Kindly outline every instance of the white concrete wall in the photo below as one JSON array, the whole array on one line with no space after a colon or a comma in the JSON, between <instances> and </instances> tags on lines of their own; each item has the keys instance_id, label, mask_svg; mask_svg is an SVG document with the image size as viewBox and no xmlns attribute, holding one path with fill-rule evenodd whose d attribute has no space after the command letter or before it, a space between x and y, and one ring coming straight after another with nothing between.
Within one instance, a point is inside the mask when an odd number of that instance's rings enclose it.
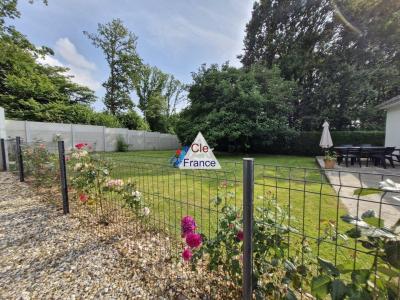
<instances>
[{"instance_id":1,"label":"white concrete wall","mask_svg":"<svg viewBox=\"0 0 400 300\"><path fill-rule=\"evenodd\" d=\"M87 143L93 146L96 151L115 151L118 137L121 136L129 146L129 150L161 150L178 149L179 140L176 135L142 131L130 130L123 128L108 128L99 126L40 122L5 120L5 129L4 136L12 138L19 136L25 141L30 142L39 141L50 144L55 142L58 134L61 140L64 140L66 148L72 147L78 143Z\"/></svg>"},{"instance_id":2,"label":"white concrete wall","mask_svg":"<svg viewBox=\"0 0 400 300\"><path fill-rule=\"evenodd\" d=\"M399 104L388 109L387 113L386 122L385 146L394 146L398 148L400 148L400 104Z\"/></svg>"}]
</instances>

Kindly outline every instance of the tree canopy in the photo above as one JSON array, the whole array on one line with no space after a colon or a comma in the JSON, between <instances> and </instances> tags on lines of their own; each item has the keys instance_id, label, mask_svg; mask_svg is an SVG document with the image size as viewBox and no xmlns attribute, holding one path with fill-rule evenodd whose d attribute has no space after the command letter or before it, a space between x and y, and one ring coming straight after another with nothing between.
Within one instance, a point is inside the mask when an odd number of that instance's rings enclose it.
<instances>
[{"instance_id":1,"label":"tree canopy","mask_svg":"<svg viewBox=\"0 0 400 300\"><path fill-rule=\"evenodd\" d=\"M133 85L138 79L138 70L141 65L141 60L136 51L136 43L137 37L124 26L123 22L119 19L115 19L110 22L105 24L98 24L97 34L92 34L84 31L84 34L91 40L94 45L102 50L106 58L110 70L110 74L108 80L102 84L106 90L106 94L104 98L104 103L107 109L113 116L125 110L133 108L133 103L130 94Z\"/></svg>"},{"instance_id":2,"label":"tree canopy","mask_svg":"<svg viewBox=\"0 0 400 300\"><path fill-rule=\"evenodd\" d=\"M295 107L295 121L297 129L308 130L318 129L325 118L329 120L333 129L379 129L384 127L383 112L375 109L376 105L399 93L400 79L400 57L399 53L400 43L399 39L400 33L400 2L396 0L358 0L354 1L342 0L307 0L303 1L291 0L274 1L270 0L261 0L254 3L252 17L246 27L246 35L244 41L244 54L240 57L245 68L257 64L261 64L268 68L275 64L280 66L282 78L296 81L299 89L299 98Z\"/></svg>"},{"instance_id":3,"label":"tree canopy","mask_svg":"<svg viewBox=\"0 0 400 300\"><path fill-rule=\"evenodd\" d=\"M47 46L37 47L30 42L28 38L11 26L6 26L6 19L20 17L16 0L0 0L0 106L4 107L8 118L37 121L66 122L116 126L120 126L118 119L111 119L104 115L93 111L89 105L94 102L96 98L94 92L87 87L72 82L71 77L66 75L68 69L60 67L54 67L39 63L37 58L55 54Z\"/></svg>"},{"instance_id":4,"label":"tree canopy","mask_svg":"<svg viewBox=\"0 0 400 300\"><path fill-rule=\"evenodd\" d=\"M260 149L271 144L279 138L284 139L290 135L292 130L289 125L295 98L296 86L293 81L285 80L280 77L280 69L274 65L271 69L255 66L246 70L232 67L227 64L220 66L214 65L207 67L203 65L198 72L193 74L193 82L189 88L189 106L183 110L177 124L177 133L183 142L190 144L199 131L207 136L207 140L210 145L224 151L245 151L249 149Z\"/></svg>"}]
</instances>

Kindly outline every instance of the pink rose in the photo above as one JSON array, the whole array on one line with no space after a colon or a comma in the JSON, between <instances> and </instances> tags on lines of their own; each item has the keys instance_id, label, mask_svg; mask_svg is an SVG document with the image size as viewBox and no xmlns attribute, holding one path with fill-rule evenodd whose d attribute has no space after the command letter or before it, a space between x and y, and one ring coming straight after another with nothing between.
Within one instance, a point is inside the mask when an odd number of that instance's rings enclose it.
<instances>
[{"instance_id":1,"label":"pink rose","mask_svg":"<svg viewBox=\"0 0 400 300\"><path fill-rule=\"evenodd\" d=\"M193 255L190 249L189 248L185 248L183 252L182 251L182 256L184 260L185 261L189 261L192 257Z\"/></svg>"},{"instance_id":2,"label":"pink rose","mask_svg":"<svg viewBox=\"0 0 400 300\"><path fill-rule=\"evenodd\" d=\"M186 242L188 246L192 248L196 248L200 246L202 242L202 239L200 234L194 233L190 233L186 235Z\"/></svg>"},{"instance_id":3,"label":"pink rose","mask_svg":"<svg viewBox=\"0 0 400 300\"><path fill-rule=\"evenodd\" d=\"M238 230L236 237L238 241L243 241L243 239L244 235L242 230L240 230L239 232Z\"/></svg>"}]
</instances>

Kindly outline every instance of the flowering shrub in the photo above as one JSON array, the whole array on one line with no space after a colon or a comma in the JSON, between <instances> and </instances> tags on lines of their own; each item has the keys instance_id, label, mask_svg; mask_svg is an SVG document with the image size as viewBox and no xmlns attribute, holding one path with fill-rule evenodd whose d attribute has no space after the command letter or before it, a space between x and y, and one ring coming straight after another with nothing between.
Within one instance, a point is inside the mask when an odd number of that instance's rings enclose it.
<instances>
[{"instance_id":1,"label":"flowering shrub","mask_svg":"<svg viewBox=\"0 0 400 300\"><path fill-rule=\"evenodd\" d=\"M98 202L100 206L100 210L101 214L100 218L100 222L104 223L108 223L107 217L105 213L103 203L105 198L104 191L104 187L109 178L111 168L111 164L107 161L94 154L89 154L89 149L87 144L80 143L76 145L71 154L68 163L73 171L70 180L71 185L78 193L80 202L86 204L90 204Z\"/></svg>"},{"instance_id":2,"label":"flowering shrub","mask_svg":"<svg viewBox=\"0 0 400 300\"><path fill-rule=\"evenodd\" d=\"M268 195L269 205L265 208L258 208L254 218L253 257L254 265L253 270L254 292L258 298L263 299L270 297L275 299L286 298L295 299L295 290L299 289L302 281L307 281L308 268L306 256L303 265L297 257L285 258L289 246L287 242L288 234L297 230L286 226L287 216L285 210L279 208L273 195ZM242 283L243 239L242 220L241 213L236 207L227 205L222 208L222 214L215 237L208 239L203 238L203 244L194 252L189 253L185 250L182 254L183 258L191 261L194 267L200 258L206 259L209 270L225 272L228 280L234 283L239 291ZM307 241L303 240L300 246L305 253L310 252ZM196 245L190 236L189 241L192 246ZM189 233L186 237L186 241L189 247L188 239Z\"/></svg>"},{"instance_id":3,"label":"flowering shrub","mask_svg":"<svg viewBox=\"0 0 400 300\"><path fill-rule=\"evenodd\" d=\"M109 220L103 204L108 194L112 193L112 195L124 202L123 206L126 206L133 210L138 217L147 217L150 213L150 209L145 206L140 192L136 190L135 184L130 181L125 182L123 179L114 179L110 178L112 166L110 162L93 153L90 153L91 147L85 143L76 144L71 154L68 163L73 170L70 182L72 186L77 192L79 197L79 201L83 204L99 203L101 215L100 222L108 224Z\"/></svg>"},{"instance_id":4,"label":"flowering shrub","mask_svg":"<svg viewBox=\"0 0 400 300\"><path fill-rule=\"evenodd\" d=\"M187 234L192 233L196 230L196 224L194 219L190 216L185 216L181 221L181 227L182 237L186 237Z\"/></svg>"},{"instance_id":5,"label":"flowering shrub","mask_svg":"<svg viewBox=\"0 0 400 300\"><path fill-rule=\"evenodd\" d=\"M186 261L190 261L193 255L193 250L200 247L202 243L202 236L199 234L195 232L196 228L196 224L194 219L190 216L185 216L181 221L181 235L185 240L185 242L187 246L182 253L182 258Z\"/></svg>"},{"instance_id":6,"label":"flowering shrub","mask_svg":"<svg viewBox=\"0 0 400 300\"><path fill-rule=\"evenodd\" d=\"M43 186L49 186L53 183L55 174L57 174L58 164L57 156L49 152L44 144L34 144L36 145L24 146L23 151L24 163L26 174L32 175L33 183L36 187Z\"/></svg>"},{"instance_id":7,"label":"flowering shrub","mask_svg":"<svg viewBox=\"0 0 400 300\"><path fill-rule=\"evenodd\" d=\"M133 210L137 217L141 217L143 218L148 217L150 213L150 209L145 206L141 193L137 191L134 183L130 182L123 184L123 180L114 180L114 190L118 191L121 195L126 207L127 206Z\"/></svg>"}]
</instances>

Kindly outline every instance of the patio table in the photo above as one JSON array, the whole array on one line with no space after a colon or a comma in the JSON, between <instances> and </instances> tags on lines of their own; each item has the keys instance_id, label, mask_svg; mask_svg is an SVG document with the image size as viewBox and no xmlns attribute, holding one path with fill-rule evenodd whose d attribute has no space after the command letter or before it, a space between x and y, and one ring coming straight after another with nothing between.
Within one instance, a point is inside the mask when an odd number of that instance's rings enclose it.
<instances>
[{"instance_id":1,"label":"patio table","mask_svg":"<svg viewBox=\"0 0 400 300\"><path fill-rule=\"evenodd\" d=\"M333 148L336 150L336 149L339 150L354 149L371 150L381 150L387 148L383 146L353 146L349 147L343 146L338 146Z\"/></svg>"},{"instance_id":2,"label":"patio table","mask_svg":"<svg viewBox=\"0 0 400 300\"><path fill-rule=\"evenodd\" d=\"M373 153L379 151L383 151L387 148L384 146L350 146L352 147L346 146L337 146L333 148L339 152L345 152L352 151L354 152L359 151L360 167L361 165L361 157L367 158L367 167L368 165L368 161L371 154L375 154ZM400 153L398 157L396 158L400 159ZM352 166L353 165L353 161L351 161Z\"/></svg>"}]
</instances>

